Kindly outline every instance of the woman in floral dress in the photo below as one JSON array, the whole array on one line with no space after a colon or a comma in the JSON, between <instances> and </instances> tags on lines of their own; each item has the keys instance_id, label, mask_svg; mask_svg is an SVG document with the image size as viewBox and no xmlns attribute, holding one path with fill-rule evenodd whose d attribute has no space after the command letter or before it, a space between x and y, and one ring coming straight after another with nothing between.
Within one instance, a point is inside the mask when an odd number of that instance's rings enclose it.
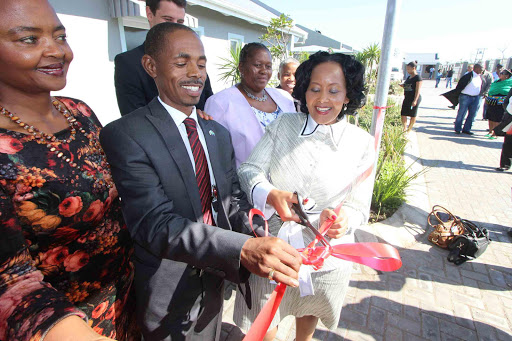
<instances>
[{"instance_id":1,"label":"woman in floral dress","mask_svg":"<svg viewBox=\"0 0 512 341\"><path fill-rule=\"evenodd\" d=\"M66 83L66 74L73 55L66 41L65 30L47 0L1 0L0 7L3 18L0 24L0 159L0 285L0 340L107 340L112 337L121 340L138 340L140 335L136 329L134 302L131 294L133 267L130 261L132 246L130 237L122 218L118 195L110 176L109 168L98 140L101 125L92 111L85 103L75 99L50 96L50 92L62 89Z\"/></svg>"}]
</instances>

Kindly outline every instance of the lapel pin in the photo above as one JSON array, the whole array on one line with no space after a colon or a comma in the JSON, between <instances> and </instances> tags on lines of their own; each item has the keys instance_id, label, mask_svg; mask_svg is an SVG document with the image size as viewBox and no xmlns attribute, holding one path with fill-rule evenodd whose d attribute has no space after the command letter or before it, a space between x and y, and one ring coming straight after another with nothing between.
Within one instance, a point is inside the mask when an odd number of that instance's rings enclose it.
<instances>
[{"instance_id":1,"label":"lapel pin","mask_svg":"<svg viewBox=\"0 0 512 341\"><path fill-rule=\"evenodd\" d=\"M215 133L211 130L209 130L209 135L214 136L215 136Z\"/></svg>"}]
</instances>

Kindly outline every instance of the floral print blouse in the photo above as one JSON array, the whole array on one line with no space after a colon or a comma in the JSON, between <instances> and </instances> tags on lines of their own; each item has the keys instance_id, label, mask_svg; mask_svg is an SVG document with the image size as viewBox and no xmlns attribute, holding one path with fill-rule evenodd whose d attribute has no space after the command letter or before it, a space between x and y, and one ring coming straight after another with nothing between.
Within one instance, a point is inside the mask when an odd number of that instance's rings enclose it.
<instances>
[{"instance_id":1,"label":"floral print blouse","mask_svg":"<svg viewBox=\"0 0 512 341\"><path fill-rule=\"evenodd\" d=\"M110 172L105 157L97 146L101 125L92 111L85 103L75 99L58 97L79 122L87 134L76 131L76 139L70 143L52 142L55 148L69 156L78 166L74 168L43 144L38 143L28 135L0 128L0 340L40 340L53 325L69 315L77 315L87 320L88 324L99 334L119 340L139 340L139 335L136 329L134 302L132 295L133 266L130 260L132 243L121 213L120 202L115 186L110 186ZM68 138L71 133L69 128L54 134L59 140Z\"/></svg>"}]
</instances>

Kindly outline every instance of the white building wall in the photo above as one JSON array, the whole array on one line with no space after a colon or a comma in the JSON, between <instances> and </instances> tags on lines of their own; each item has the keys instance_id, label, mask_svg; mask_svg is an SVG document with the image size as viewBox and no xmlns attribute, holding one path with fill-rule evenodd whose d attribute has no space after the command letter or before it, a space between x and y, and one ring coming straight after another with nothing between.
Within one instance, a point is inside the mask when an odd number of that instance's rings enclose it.
<instances>
[{"instance_id":1,"label":"white building wall","mask_svg":"<svg viewBox=\"0 0 512 341\"><path fill-rule=\"evenodd\" d=\"M117 19L111 18L107 0L49 0L66 28L68 36L68 41L74 53L74 59L68 72L67 85L64 89L53 94L81 99L93 109L102 124L106 124L120 117L114 86L114 58L117 54L122 52L121 43L121 37ZM229 33L244 36L244 43L258 42L260 37L264 32L264 26L249 23L236 17L226 16L212 10L198 6L188 5L187 13L198 18L198 25L204 29L204 34L202 38L208 60L207 67L214 93L231 86L220 80L218 65L222 63L221 57L229 58ZM130 35L130 45L136 46L142 42L145 34L140 32Z\"/></svg>"},{"instance_id":2,"label":"white building wall","mask_svg":"<svg viewBox=\"0 0 512 341\"><path fill-rule=\"evenodd\" d=\"M114 81L114 68L113 59L121 50L119 30L117 24L117 19L110 19L108 4L106 0L89 0L85 2L81 0L49 0L66 29L69 43L74 53L74 59L70 66L68 74L66 88L53 94L77 98L84 101L91 107L101 122L105 124L120 117L115 94Z\"/></svg>"},{"instance_id":3,"label":"white building wall","mask_svg":"<svg viewBox=\"0 0 512 341\"><path fill-rule=\"evenodd\" d=\"M259 25L253 24L235 17L222 15L218 12L199 6L191 6L190 3L187 7L187 13L198 18L198 25L204 28L204 35L202 38L207 58L207 70L214 94L230 86L230 84L220 80L220 71L217 65L225 63L220 59L229 57L230 44L228 40L229 33L239 35L244 37L244 43L259 42L259 38L264 32L264 27Z\"/></svg>"}]
</instances>

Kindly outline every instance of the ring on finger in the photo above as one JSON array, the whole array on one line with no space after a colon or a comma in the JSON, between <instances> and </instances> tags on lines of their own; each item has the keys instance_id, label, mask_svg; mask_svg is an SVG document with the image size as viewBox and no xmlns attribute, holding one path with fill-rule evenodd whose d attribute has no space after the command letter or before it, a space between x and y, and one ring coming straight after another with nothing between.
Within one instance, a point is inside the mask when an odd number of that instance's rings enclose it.
<instances>
[{"instance_id":1,"label":"ring on finger","mask_svg":"<svg viewBox=\"0 0 512 341\"><path fill-rule=\"evenodd\" d=\"M274 277L275 270L271 268L270 269L270 270L267 277L268 277L269 280L274 280L273 275Z\"/></svg>"}]
</instances>

